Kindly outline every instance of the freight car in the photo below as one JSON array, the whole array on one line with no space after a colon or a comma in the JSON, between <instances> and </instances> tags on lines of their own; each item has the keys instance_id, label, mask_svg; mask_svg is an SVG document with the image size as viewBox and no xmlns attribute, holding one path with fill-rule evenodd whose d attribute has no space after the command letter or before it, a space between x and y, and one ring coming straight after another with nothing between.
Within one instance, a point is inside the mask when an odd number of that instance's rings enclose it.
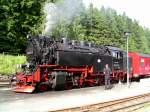
<instances>
[{"instance_id":1,"label":"freight car","mask_svg":"<svg viewBox=\"0 0 150 112\"><path fill-rule=\"evenodd\" d=\"M126 75L126 63L125 65L126 59L126 53L120 49L115 47L107 46L98 46L87 42L71 40L68 40L64 38L60 40L56 40L56 39L44 36L32 36L28 37L28 42L26 51L27 59L29 63L26 65L21 66L24 70L24 71L20 73L16 73L16 74L12 79L12 86L13 84L12 90L16 92L27 92L31 93L35 91L45 91L50 89L57 90L70 89L76 87L80 88L83 87L90 86L94 86L103 84L104 80L103 67L104 69L105 64L109 64L110 67L112 71L111 76L111 78L114 82L114 80L119 81L117 80L125 81Z\"/></svg>"}]
</instances>

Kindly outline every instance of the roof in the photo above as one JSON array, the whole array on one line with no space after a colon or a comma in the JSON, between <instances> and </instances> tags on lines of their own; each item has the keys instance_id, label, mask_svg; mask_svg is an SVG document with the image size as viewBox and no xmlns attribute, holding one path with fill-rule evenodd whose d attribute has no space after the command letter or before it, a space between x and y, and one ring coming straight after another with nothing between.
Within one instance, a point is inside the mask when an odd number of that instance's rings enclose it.
<instances>
[{"instance_id":1,"label":"roof","mask_svg":"<svg viewBox=\"0 0 150 112\"><path fill-rule=\"evenodd\" d=\"M123 50L117 47L109 46L105 46L111 50L119 51L123 51Z\"/></svg>"},{"instance_id":2,"label":"roof","mask_svg":"<svg viewBox=\"0 0 150 112\"><path fill-rule=\"evenodd\" d=\"M139 56L144 57L149 57L150 59L150 54L147 54L137 53Z\"/></svg>"}]
</instances>

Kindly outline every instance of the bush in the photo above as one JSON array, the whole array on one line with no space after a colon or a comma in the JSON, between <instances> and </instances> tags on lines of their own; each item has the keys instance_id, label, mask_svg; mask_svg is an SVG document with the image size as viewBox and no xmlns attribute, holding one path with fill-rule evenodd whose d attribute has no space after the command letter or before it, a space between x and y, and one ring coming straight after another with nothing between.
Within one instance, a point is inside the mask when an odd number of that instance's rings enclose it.
<instances>
[{"instance_id":1,"label":"bush","mask_svg":"<svg viewBox=\"0 0 150 112\"><path fill-rule=\"evenodd\" d=\"M25 64L26 62L26 57L24 56L18 56L20 55L16 56L10 55L5 54L7 55L1 54L0 55L0 74L4 75L8 75L12 74L21 70L20 68L17 68L17 65L21 64Z\"/></svg>"}]
</instances>

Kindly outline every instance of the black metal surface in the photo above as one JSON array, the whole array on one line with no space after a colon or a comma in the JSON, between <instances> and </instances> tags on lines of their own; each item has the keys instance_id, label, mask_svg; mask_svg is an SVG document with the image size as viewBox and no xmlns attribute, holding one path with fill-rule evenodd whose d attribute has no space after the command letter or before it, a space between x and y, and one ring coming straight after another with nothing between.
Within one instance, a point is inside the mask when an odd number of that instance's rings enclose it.
<instances>
[{"instance_id":1,"label":"black metal surface","mask_svg":"<svg viewBox=\"0 0 150 112\"><path fill-rule=\"evenodd\" d=\"M48 63L46 64L54 63L54 51L56 48L55 41L51 38L50 38L43 36L36 36L34 37L30 37L28 38L28 42L26 52L28 62L34 64L43 64L46 63L44 64Z\"/></svg>"},{"instance_id":2,"label":"black metal surface","mask_svg":"<svg viewBox=\"0 0 150 112\"><path fill-rule=\"evenodd\" d=\"M43 36L39 36L35 37L29 37L28 39L28 43L26 52L28 60L28 62L34 64L34 65L41 64L57 64L63 66L72 66L76 67L81 66L94 66L94 72L97 72L102 71L103 67L104 69L105 64L109 64L109 65L113 71L113 69L120 70L118 69L123 69L124 65L123 64L123 54L121 50L119 48L107 46L92 46L85 43L87 42L81 42L65 40L66 39L60 40L55 40L52 38L47 37ZM119 55L119 57L114 57L113 55L114 53L118 53L117 56Z\"/></svg>"},{"instance_id":3,"label":"black metal surface","mask_svg":"<svg viewBox=\"0 0 150 112\"><path fill-rule=\"evenodd\" d=\"M92 66L94 63L97 57L97 54L87 53L77 52L73 51L75 52L71 51L58 51L59 59L58 64L64 66L85 66L87 65Z\"/></svg>"},{"instance_id":4,"label":"black metal surface","mask_svg":"<svg viewBox=\"0 0 150 112\"><path fill-rule=\"evenodd\" d=\"M66 75L68 75L64 72L58 72L56 73L55 71L54 75L54 79L52 88L56 90L58 90L65 89L66 85Z\"/></svg>"}]
</instances>

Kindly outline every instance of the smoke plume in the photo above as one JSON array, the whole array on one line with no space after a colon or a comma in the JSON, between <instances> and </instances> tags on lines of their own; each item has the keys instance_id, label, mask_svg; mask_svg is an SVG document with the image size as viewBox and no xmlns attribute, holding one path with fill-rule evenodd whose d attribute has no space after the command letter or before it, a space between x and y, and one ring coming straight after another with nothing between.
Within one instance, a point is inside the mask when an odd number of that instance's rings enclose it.
<instances>
[{"instance_id":1,"label":"smoke plume","mask_svg":"<svg viewBox=\"0 0 150 112\"><path fill-rule=\"evenodd\" d=\"M82 5L82 0L65 0L61 3L46 3L44 7L44 11L46 15L46 19L45 28L43 32L43 34L47 35L51 35L52 34L52 30L55 24L61 20L63 18L65 18L66 19L68 23L72 21L71 20L81 12L82 8L81 9Z\"/></svg>"}]
</instances>

